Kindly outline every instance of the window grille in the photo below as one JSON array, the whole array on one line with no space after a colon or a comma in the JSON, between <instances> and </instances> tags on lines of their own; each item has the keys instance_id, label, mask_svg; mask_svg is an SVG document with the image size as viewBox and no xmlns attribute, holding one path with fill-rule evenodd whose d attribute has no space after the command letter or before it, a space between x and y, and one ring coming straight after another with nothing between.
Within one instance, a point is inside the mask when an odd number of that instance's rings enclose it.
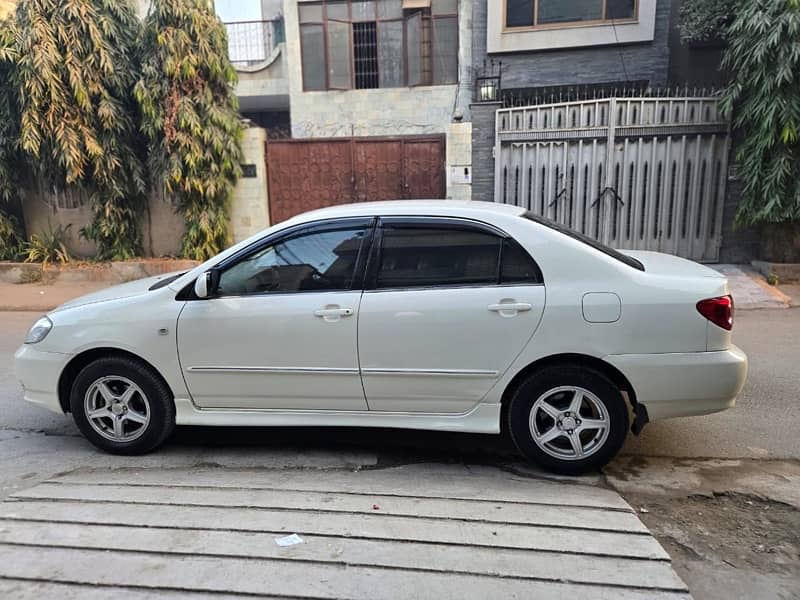
<instances>
[{"instance_id":1,"label":"window grille","mask_svg":"<svg viewBox=\"0 0 800 600\"><path fill-rule=\"evenodd\" d=\"M377 37L376 22L353 23L353 51L355 71L355 89L367 89L379 87Z\"/></svg>"}]
</instances>

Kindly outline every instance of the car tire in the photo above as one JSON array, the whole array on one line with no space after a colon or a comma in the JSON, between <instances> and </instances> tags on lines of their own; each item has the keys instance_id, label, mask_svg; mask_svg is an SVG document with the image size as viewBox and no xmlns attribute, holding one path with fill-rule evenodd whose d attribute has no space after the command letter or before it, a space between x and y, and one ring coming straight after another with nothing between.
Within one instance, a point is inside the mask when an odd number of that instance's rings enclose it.
<instances>
[{"instance_id":1,"label":"car tire","mask_svg":"<svg viewBox=\"0 0 800 600\"><path fill-rule=\"evenodd\" d=\"M513 391L507 413L509 432L516 447L526 458L549 471L561 474L573 475L599 469L609 462L623 445L629 425L629 410L619 388L597 370L575 365L550 366L528 377Z\"/></svg>"},{"instance_id":2,"label":"car tire","mask_svg":"<svg viewBox=\"0 0 800 600\"><path fill-rule=\"evenodd\" d=\"M162 444L175 429L175 407L172 395L167 385L153 369L139 361L125 357L109 357L95 360L82 369L72 384L70 398L70 408L77 426L88 440L97 447L110 453L124 455L137 455L147 453Z\"/></svg>"}]
</instances>

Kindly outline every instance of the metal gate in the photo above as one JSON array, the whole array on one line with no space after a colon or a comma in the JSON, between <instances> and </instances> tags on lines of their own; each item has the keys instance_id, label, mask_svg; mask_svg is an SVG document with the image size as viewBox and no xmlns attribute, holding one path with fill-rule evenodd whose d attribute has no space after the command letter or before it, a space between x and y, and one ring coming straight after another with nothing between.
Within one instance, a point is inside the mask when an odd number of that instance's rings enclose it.
<instances>
[{"instance_id":1,"label":"metal gate","mask_svg":"<svg viewBox=\"0 0 800 600\"><path fill-rule=\"evenodd\" d=\"M445 136L374 138L337 138L322 140L281 140L268 142L267 151L270 215L272 223L282 221L302 212L331 205L374 200L442 198L445 192L444 160Z\"/></svg>"},{"instance_id":2,"label":"metal gate","mask_svg":"<svg viewBox=\"0 0 800 600\"><path fill-rule=\"evenodd\" d=\"M645 98L611 98L503 109L496 112L495 181L495 201L526 206L530 211L554 220L616 248L654 250L706 262L718 261L726 180L729 126L714 98Z\"/></svg>"}]
</instances>

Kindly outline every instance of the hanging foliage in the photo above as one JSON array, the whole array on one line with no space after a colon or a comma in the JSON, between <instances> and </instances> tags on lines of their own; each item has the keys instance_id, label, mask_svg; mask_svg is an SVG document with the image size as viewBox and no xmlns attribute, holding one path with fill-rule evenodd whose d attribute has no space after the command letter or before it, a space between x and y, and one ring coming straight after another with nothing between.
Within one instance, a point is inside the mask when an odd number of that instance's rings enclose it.
<instances>
[{"instance_id":1,"label":"hanging foliage","mask_svg":"<svg viewBox=\"0 0 800 600\"><path fill-rule=\"evenodd\" d=\"M132 89L136 79L134 49L139 30L139 23L132 0L19 0L14 24L16 60L15 77L19 95L20 126L19 144L35 177L47 188L63 189L72 185L89 191L94 213L93 223L81 233L97 243L100 259L125 259L137 255L141 250L139 218L146 188L142 163L137 151L136 106L132 99Z\"/></svg>"},{"instance_id":2,"label":"hanging foliage","mask_svg":"<svg viewBox=\"0 0 800 600\"><path fill-rule=\"evenodd\" d=\"M209 0L153 0L145 23L142 46L142 76L134 90L142 111L142 129L149 141L149 167L154 180L163 187L166 194L175 198L186 221L187 229L182 241L181 254L187 258L203 260L221 251L228 243L228 205L233 188L239 175L241 127L234 90L236 74L229 60L225 28L214 13Z\"/></svg>"},{"instance_id":3,"label":"hanging foliage","mask_svg":"<svg viewBox=\"0 0 800 600\"><path fill-rule=\"evenodd\" d=\"M13 37L10 21L0 19L0 260L12 260L16 258L21 246L21 238L17 222L8 210L8 206L17 199L17 191L18 187L16 163L17 157L16 147L18 116L16 109L16 100L11 79L15 54L13 46Z\"/></svg>"},{"instance_id":4,"label":"hanging foliage","mask_svg":"<svg viewBox=\"0 0 800 600\"><path fill-rule=\"evenodd\" d=\"M739 224L787 223L800 221L800 41L800 0L751 0L741 4L735 19L728 28L728 46L724 55L723 65L731 74L731 81L722 99L722 109L733 116L733 123L742 137L736 156L743 185L742 196L736 219Z\"/></svg>"},{"instance_id":5,"label":"hanging foliage","mask_svg":"<svg viewBox=\"0 0 800 600\"><path fill-rule=\"evenodd\" d=\"M0 20L0 206L14 199L17 188L16 184L14 164L18 124L18 117L16 109L16 99L11 79L12 75L15 53L13 46L13 36L10 20Z\"/></svg>"}]
</instances>

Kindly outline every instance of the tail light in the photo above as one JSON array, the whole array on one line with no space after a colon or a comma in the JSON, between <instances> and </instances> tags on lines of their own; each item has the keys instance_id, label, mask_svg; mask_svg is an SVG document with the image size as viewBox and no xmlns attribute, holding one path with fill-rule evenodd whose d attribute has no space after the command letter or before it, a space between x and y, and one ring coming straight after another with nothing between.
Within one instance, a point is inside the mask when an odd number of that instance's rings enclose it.
<instances>
[{"instance_id":1,"label":"tail light","mask_svg":"<svg viewBox=\"0 0 800 600\"><path fill-rule=\"evenodd\" d=\"M733 325L734 309L733 296L727 295L725 296L712 298L699 301L696 306L699 313L716 325L726 330L730 331Z\"/></svg>"}]
</instances>

